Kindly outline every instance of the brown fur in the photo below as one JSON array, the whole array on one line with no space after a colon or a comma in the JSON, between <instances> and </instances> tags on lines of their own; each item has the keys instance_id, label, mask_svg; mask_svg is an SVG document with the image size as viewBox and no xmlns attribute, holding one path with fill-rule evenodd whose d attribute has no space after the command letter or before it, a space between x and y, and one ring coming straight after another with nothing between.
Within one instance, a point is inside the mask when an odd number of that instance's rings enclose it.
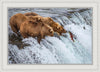
<instances>
[{"instance_id":1,"label":"brown fur","mask_svg":"<svg viewBox=\"0 0 100 72\"><path fill-rule=\"evenodd\" d=\"M53 36L54 32L52 28L46 24L41 23L43 22L38 22L38 23L34 21L26 21L22 23L20 27L20 32L23 37L26 38L30 36L33 37L37 37L39 44L41 40L42 39L46 36ZM36 23L37 23L37 24L36 25Z\"/></svg>"},{"instance_id":2,"label":"brown fur","mask_svg":"<svg viewBox=\"0 0 100 72\"><path fill-rule=\"evenodd\" d=\"M41 21L42 23L41 17L37 16L28 16L28 18L27 16L28 20L40 22Z\"/></svg>"},{"instance_id":3,"label":"brown fur","mask_svg":"<svg viewBox=\"0 0 100 72\"><path fill-rule=\"evenodd\" d=\"M40 22L40 18L38 17L34 17L34 18L30 16L28 16L28 17L20 13L13 15L10 19L10 24L11 28L13 31L14 32L18 35L20 34L18 34L20 27L20 26L24 21L29 20L33 21L33 20L38 22L39 20Z\"/></svg>"},{"instance_id":4,"label":"brown fur","mask_svg":"<svg viewBox=\"0 0 100 72\"><path fill-rule=\"evenodd\" d=\"M58 23L53 21L53 19L49 17L44 17L43 21L45 21L43 22L51 26L55 32L56 32L61 35L62 33L66 33L66 30Z\"/></svg>"},{"instance_id":5,"label":"brown fur","mask_svg":"<svg viewBox=\"0 0 100 72\"><path fill-rule=\"evenodd\" d=\"M53 19L49 17L45 17L37 16L32 16L30 17L36 18L40 20L46 24L47 24L53 28L54 32L57 32L60 36L62 33L66 33L66 30L58 23L53 21Z\"/></svg>"},{"instance_id":6,"label":"brown fur","mask_svg":"<svg viewBox=\"0 0 100 72\"><path fill-rule=\"evenodd\" d=\"M25 21L26 19L27 21L27 17L20 13L13 15L10 19L10 24L11 28L13 31L14 32L18 34L18 32L20 28L21 23Z\"/></svg>"},{"instance_id":7,"label":"brown fur","mask_svg":"<svg viewBox=\"0 0 100 72\"><path fill-rule=\"evenodd\" d=\"M40 18L42 21L52 27L54 31L58 33L60 36L62 33L66 33L66 30L60 25L59 24L59 23L53 21L53 19L49 17L43 17L33 12L29 12L31 13L25 13L24 15L28 16L32 16L33 18L36 17Z\"/></svg>"},{"instance_id":8,"label":"brown fur","mask_svg":"<svg viewBox=\"0 0 100 72\"><path fill-rule=\"evenodd\" d=\"M33 12L27 12L29 13L24 13L25 16L37 16L39 15Z\"/></svg>"}]
</instances>

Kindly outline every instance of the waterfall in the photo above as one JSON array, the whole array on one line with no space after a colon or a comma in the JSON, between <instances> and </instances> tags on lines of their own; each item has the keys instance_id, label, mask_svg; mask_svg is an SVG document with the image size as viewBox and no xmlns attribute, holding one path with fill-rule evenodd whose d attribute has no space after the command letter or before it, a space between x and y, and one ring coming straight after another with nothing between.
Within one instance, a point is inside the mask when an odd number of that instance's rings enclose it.
<instances>
[{"instance_id":1,"label":"waterfall","mask_svg":"<svg viewBox=\"0 0 100 72\"><path fill-rule=\"evenodd\" d=\"M8 11L8 31L9 35L8 52L9 50L8 59L8 63L11 64L92 64L92 9L85 8L87 9L79 8L74 9L68 8L9 8ZM11 16L17 13L24 13L28 12L35 12L40 15L45 17L49 17L53 18L54 21L59 23L61 25L68 31L72 32L74 37L74 40L75 42L72 41L68 32L64 34L62 35L64 36L58 36L56 33L54 37L45 36L47 37L44 40L43 38L41 42L39 45L36 39L31 37L20 40L20 38L18 41L18 38L15 33L11 30L9 23L9 20ZM11 38L16 37L13 39Z\"/></svg>"}]
</instances>

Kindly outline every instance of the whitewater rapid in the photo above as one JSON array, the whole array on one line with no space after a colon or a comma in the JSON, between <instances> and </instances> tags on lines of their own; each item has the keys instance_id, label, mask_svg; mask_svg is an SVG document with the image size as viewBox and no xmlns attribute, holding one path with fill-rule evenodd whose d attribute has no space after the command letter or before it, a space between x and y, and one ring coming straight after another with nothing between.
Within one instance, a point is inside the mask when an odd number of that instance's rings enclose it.
<instances>
[{"instance_id":1,"label":"whitewater rapid","mask_svg":"<svg viewBox=\"0 0 100 72\"><path fill-rule=\"evenodd\" d=\"M19 8L12 8L8 9L8 19L10 19L11 16L17 13L35 12L40 15L45 17L49 17L53 18L53 20L59 23L68 31L72 32L72 33L74 37L74 42L72 41L70 37L69 32L63 34L63 36L58 36L56 33L54 37L45 36L47 37L41 41L39 45L36 39L36 38L29 37L29 38L22 39L20 44L28 44L28 45L21 48L22 49L18 48L21 46L16 45L16 41L15 43L13 42L8 43L8 49L9 53L8 58L8 63L11 64L92 64L92 9L85 9L84 11L80 11L82 10L81 8L77 9L63 8L62 9L58 8L27 8L23 9ZM8 26L9 32L8 30L9 36L10 38L14 33L11 29L9 24L9 20L8 21ZM72 10L73 12L73 13L71 12Z\"/></svg>"}]
</instances>

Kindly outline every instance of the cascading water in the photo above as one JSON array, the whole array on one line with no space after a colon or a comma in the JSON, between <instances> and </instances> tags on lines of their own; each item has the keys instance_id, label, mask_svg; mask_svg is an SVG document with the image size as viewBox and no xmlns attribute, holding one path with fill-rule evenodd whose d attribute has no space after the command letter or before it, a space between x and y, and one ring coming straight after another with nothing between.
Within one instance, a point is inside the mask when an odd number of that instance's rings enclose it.
<instances>
[{"instance_id":1,"label":"cascading water","mask_svg":"<svg viewBox=\"0 0 100 72\"><path fill-rule=\"evenodd\" d=\"M81 8L74 9L72 8L9 8L8 11L8 31L9 35L8 48L9 53L8 58L8 63L11 64L92 64L92 9L84 8L85 9ZM70 37L69 32L68 32L62 35L64 36L58 36L56 33L54 37L51 37L47 36L44 40L43 38L41 42L39 45L36 39L31 37L20 40L16 35L11 29L9 24L9 20L11 16L17 13L25 13L27 12L35 12L40 15L45 17L49 17L53 18L53 20L59 23L68 31L72 32L72 33L74 37L74 42L72 41Z\"/></svg>"}]
</instances>

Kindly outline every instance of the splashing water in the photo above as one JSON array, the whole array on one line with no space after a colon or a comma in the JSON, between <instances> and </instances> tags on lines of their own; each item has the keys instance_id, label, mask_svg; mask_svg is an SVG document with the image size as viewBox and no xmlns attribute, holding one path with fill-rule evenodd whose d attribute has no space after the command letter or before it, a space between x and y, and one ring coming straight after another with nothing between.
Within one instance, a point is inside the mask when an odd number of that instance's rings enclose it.
<instances>
[{"instance_id":1,"label":"splashing water","mask_svg":"<svg viewBox=\"0 0 100 72\"><path fill-rule=\"evenodd\" d=\"M62 8L30 8L26 9L18 8L11 8L9 9L8 10L8 19L13 15L17 13L35 12L40 15L46 17L52 17L54 21L59 22L66 30L71 32L72 33L74 38L74 42L71 40L70 35L69 33L65 33L64 36L57 36L51 37L47 36L44 40L43 38L40 44L38 44L36 38L29 37L29 38L22 39L21 45L28 44L27 46L22 46L22 49L19 49L19 48L16 44L8 43L8 49L9 53L8 58L8 63L11 64L92 64L92 9L80 9ZM15 33L11 30L10 26L8 25L9 30L9 36ZM8 23L9 24L9 19L8 22Z\"/></svg>"}]
</instances>

